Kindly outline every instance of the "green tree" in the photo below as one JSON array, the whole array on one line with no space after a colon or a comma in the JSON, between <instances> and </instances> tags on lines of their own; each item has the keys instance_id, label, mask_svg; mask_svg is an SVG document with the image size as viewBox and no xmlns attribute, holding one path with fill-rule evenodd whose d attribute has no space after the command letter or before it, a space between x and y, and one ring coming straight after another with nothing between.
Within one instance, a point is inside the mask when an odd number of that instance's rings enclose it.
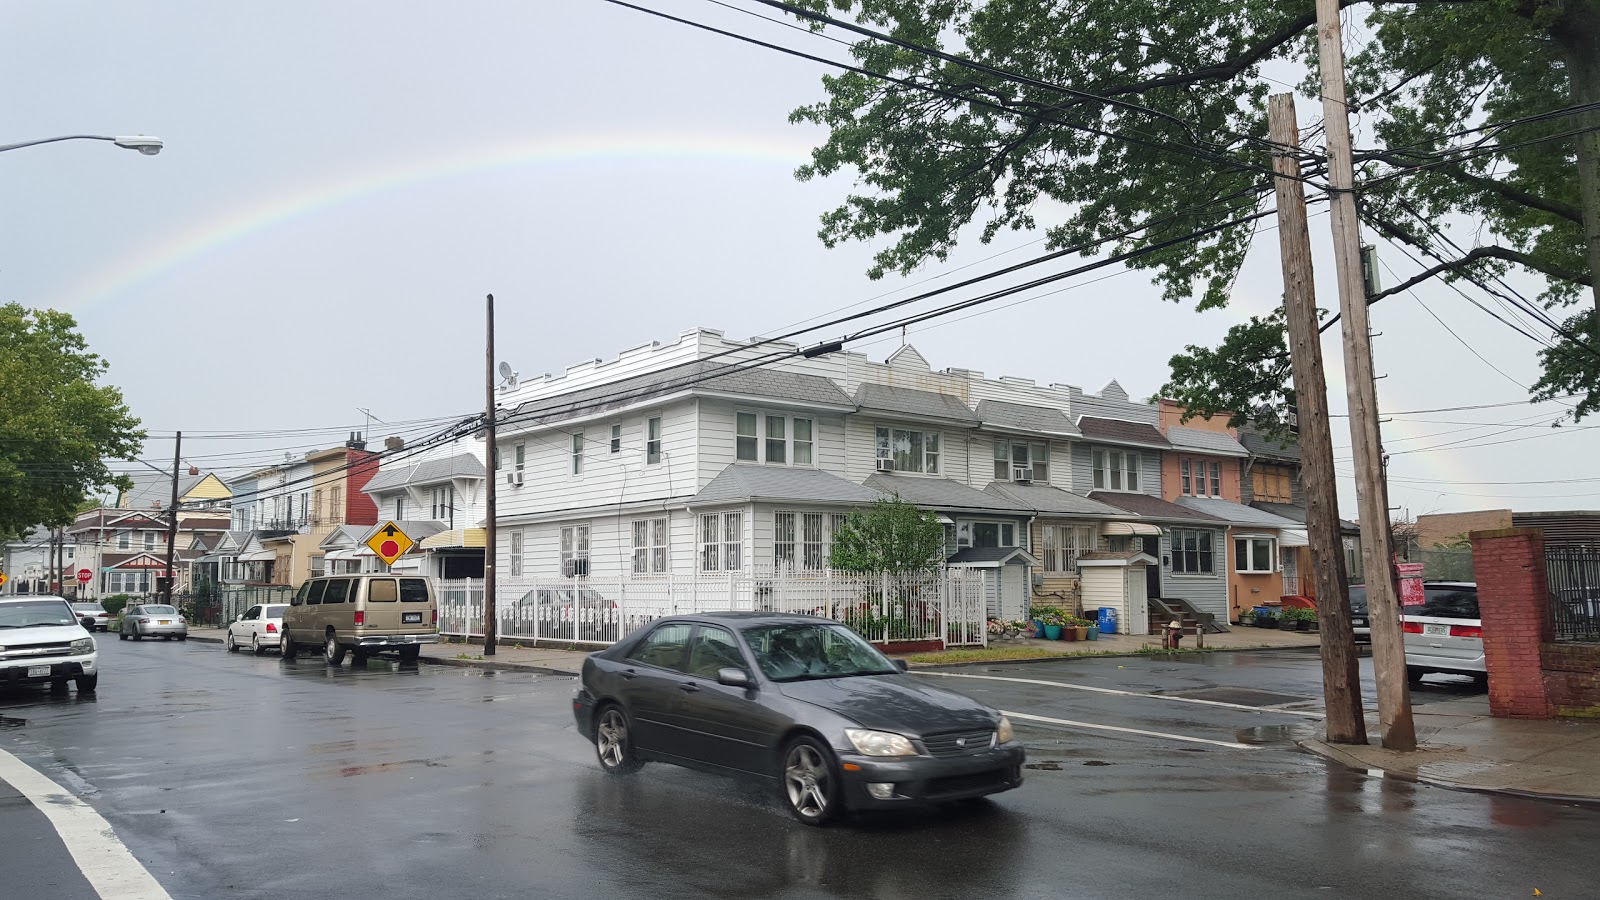
<instances>
[{"instance_id":1,"label":"green tree","mask_svg":"<svg viewBox=\"0 0 1600 900\"><path fill-rule=\"evenodd\" d=\"M851 72L822 79L827 100L795 109L790 119L825 126L830 135L797 173L801 180L854 170L857 188L821 219L824 244L895 237L874 259L872 277L945 258L968 225L980 224L984 243L1004 229L1034 230L1040 200L1064 204L1066 219L1045 232L1052 248L1106 241L1108 252L1133 252L1233 221L1257 206L1271 161L1263 110L1268 93L1283 89L1261 72L1268 63L1304 63L1311 70L1301 93L1318 98L1313 0L1079 0L1065 5L1018 0L796 0L815 15L834 9L916 48L863 37L851 51L861 69L896 81ZM1600 101L1600 0L1346 0L1362 19L1348 59L1351 104L1378 145L1361 153L1364 215L1379 233L1429 254L1430 277L1490 279L1515 266L1545 278L1543 300L1570 334L1541 355L1547 371L1534 396L1579 392L1578 417L1600 409L1600 342L1594 314L1569 310L1588 296L1600 307L1600 109L1529 119L1531 115ZM1171 301L1198 299L1199 309L1224 305L1253 234L1254 223L1241 223L1133 258L1127 265L1148 270ZM1286 366L1276 361L1282 322L1262 318L1230 335L1235 345L1273 353L1232 361L1223 383L1231 398L1190 407L1281 420ZM1451 214L1482 224L1485 242L1469 251L1447 246L1429 224ZM1174 381L1208 373L1208 359L1191 346L1187 360L1174 360ZM1507 129L1459 134L1483 123L1514 121ZM964 64L930 55L922 47L957 54ZM1483 139L1471 153L1444 152Z\"/></svg>"},{"instance_id":2,"label":"green tree","mask_svg":"<svg viewBox=\"0 0 1600 900\"><path fill-rule=\"evenodd\" d=\"M108 367L102 358L90 352L71 315L53 310L31 310L14 303L0 306L0 537L21 536L33 525L60 526L71 522L88 495L124 480L107 469L105 459L128 458L139 451L144 435L116 387L96 383Z\"/></svg>"},{"instance_id":3,"label":"green tree","mask_svg":"<svg viewBox=\"0 0 1600 900\"><path fill-rule=\"evenodd\" d=\"M933 568L943 556L944 542L943 528L933 514L919 509L912 504L895 497L876 501L869 509L852 511L833 537L830 566L839 570L869 572L903 572Z\"/></svg>"}]
</instances>

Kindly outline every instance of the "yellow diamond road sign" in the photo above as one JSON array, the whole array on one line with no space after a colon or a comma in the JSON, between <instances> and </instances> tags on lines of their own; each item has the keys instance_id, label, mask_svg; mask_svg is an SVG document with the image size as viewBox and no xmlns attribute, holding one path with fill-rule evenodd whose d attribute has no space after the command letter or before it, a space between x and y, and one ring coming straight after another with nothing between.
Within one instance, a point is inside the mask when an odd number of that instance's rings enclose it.
<instances>
[{"instance_id":1,"label":"yellow diamond road sign","mask_svg":"<svg viewBox=\"0 0 1600 900\"><path fill-rule=\"evenodd\" d=\"M414 541L391 520L380 527L365 544L387 565L392 565L396 559L403 555L414 546Z\"/></svg>"}]
</instances>

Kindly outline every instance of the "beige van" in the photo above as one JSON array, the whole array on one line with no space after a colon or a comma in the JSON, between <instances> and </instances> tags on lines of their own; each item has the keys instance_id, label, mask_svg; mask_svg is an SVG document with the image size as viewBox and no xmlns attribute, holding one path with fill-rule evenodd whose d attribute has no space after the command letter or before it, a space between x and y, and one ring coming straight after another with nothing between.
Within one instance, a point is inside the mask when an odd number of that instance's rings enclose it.
<instances>
[{"instance_id":1,"label":"beige van","mask_svg":"<svg viewBox=\"0 0 1600 900\"><path fill-rule=\"evenodd\" d=\"M326 663L339 666L350 651L358 664L369 654L384 651L398 651L402 661L416 661L423 644L438 642L437 600L431 578L389 574L367 574L313 577L303 584L283 616L282 658L293 659L299 649L321 646Z\"/></svg>"}]
</instances>

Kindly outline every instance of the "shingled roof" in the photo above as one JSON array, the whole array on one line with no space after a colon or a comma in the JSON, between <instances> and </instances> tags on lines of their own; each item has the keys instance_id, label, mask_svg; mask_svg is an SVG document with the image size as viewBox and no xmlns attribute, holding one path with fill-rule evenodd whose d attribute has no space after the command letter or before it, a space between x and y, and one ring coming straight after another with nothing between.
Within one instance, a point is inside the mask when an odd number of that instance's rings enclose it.
<instances>
[{"instance_id":1,"label":"shingled roof","mask_svg":"<svg viewBox=\"0 0 1600 900\"><path fill-rule=\"evenodd\" d=\"M1153 425L1122 420L1092 417L1081 417L1076 424L1086 440L1118 444L1128 444L1166 449L1172 445Z\"/></svg>"},{"instance_id":2,"label":"shingled roof","mask_svg":"<svg viewBox=\"0 0 1600 900\"><path fill-rule=\"evenodd\" d=\"M866 382L858 388L853 402L864 411L877 411L902 414L920 418L938 419L976 427L980 420L960 398L948 394Z\"/></svg>"},{"instance_id":3,"label":"shingled roof","mask_svg":"<svg viewBox=\"0 0 1600 900\"><path fill-rule=\"evenodd\" d=\"M723 371L736 362L700 360L663 370L525 402L505 417L504 425L540 425L625 407L629 405L685 391L728 394L848 409L853 406L852 400L829 379L818 376L759 367L729 372Z\"/></svg>"},{"instance_id":4,"label":"shingled roof","mask_svg":"<svg viewBox=\"0 0 1600 900\"><path fill-rule=\"evenodd\" d=\"M1041 434L1067 436L1077 436L1081 433L1061 410L1055 408L1027 405L991 400L983 400L977 405L976 414L983 427Z\"/></svg>"}]
</instances>

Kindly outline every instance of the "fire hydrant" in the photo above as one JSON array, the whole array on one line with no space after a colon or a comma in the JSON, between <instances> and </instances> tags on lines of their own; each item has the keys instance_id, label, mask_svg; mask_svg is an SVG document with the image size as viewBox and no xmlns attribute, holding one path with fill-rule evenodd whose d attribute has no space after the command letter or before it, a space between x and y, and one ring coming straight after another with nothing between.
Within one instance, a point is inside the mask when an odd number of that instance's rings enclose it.
<instances>
[{"instance_id":1,"label":"fire hydrant","mask_svg":"<svg viewBox=\"0 0 1600 900\"><path fill-rule=\"evenodd\" d=\"M1177 621L1173 621L1164 627L1164 635L1163 648L1175 650L1179 648L1182 635L1182 627L1181 623Z\"/></svg>"}]
</instances>

